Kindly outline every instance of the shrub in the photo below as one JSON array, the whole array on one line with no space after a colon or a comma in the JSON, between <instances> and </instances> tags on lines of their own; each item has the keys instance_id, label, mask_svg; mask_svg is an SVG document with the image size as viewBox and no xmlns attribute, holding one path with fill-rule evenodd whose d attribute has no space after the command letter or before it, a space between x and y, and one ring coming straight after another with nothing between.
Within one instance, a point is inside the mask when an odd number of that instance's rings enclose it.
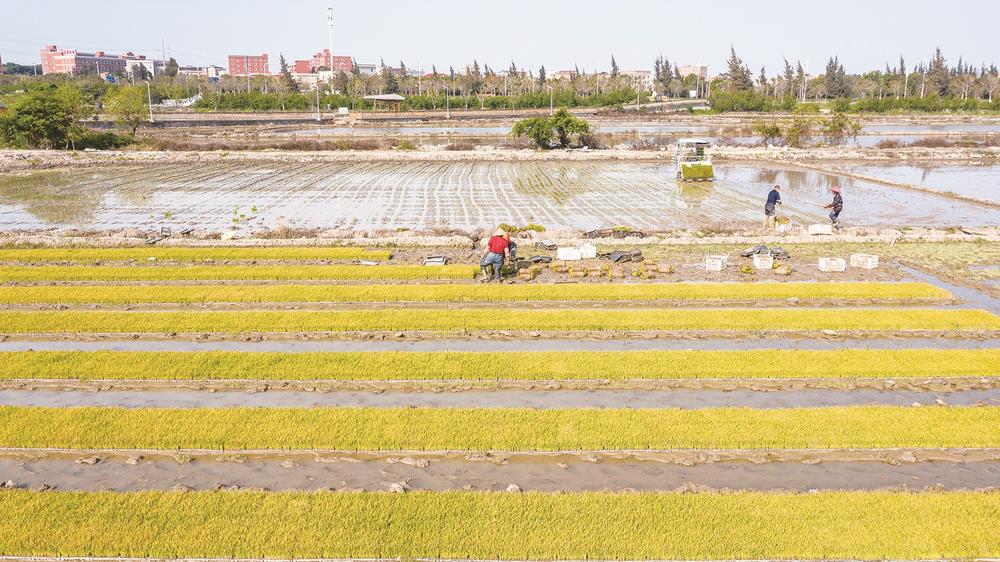
<instances>
[{"instance_id":1,"label":"shrub","mask_svg":"<svg viewBox=\"0 0 1000 562\"><path fill-rule=\"evenodd\" d=\"M554 137L559 147L568 147L574 135L582 142L585 135L589 135L591 131L590 126L586 120L576 117L564 108L560 108L550 117L534 117L522 120L516 123L512 129L512 135L516 137L528 137L540 148L547 149L552 147Z\"/></svg>"}]
</instances>

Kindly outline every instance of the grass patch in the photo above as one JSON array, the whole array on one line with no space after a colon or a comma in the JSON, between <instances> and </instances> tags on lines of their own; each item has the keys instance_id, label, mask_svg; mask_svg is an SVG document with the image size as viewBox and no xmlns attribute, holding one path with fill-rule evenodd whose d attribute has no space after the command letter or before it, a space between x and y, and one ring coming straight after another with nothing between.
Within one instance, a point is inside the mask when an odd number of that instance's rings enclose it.
<instances>
[{"instance_id":1,"label":"grass patch","mask_svg":"<svg viewBox=\"0 0 1000 562\"><path fill-rule=\"evenodd\" d=\"M0 311L0 332L9 333L252 333L402 331L447 332L461 330L571 331L692 330L735 331L905 331L920 330L943 331L1000 330L1000 318L982 310L902 309L846 310L804 309L622 310L506 310L501 314L494 310L407 310L262 311L182 311L178 312L122 311Z\"/></svg>"},{"instance_id":2,"label":"grass patch","mask_svg":"<svg viewBox=\"0 0 1000 562\"><path fill-rule=\"evenodd\" d=\"M981 448L1000 446L1000 408L974 407L919 408L876 406L766 410L742 408L692 409L569 409L547 410L520 409L384 408L267 408L167 409L0 407L0 448L273 450L412 451L526 451L719 449L752 450L766 449Z\"/></svg>"},{"instance_id":3,"label":"grass patch","mask_svg":"<svg viewBox=\"0 0 1000 562\"><path fill-rule=\"evenodd\" d=\"M869 299L881 301L948 299L952 296L949 292L924 283L659 283L622 285L567 285L563 284L515 285L378 285L356 286L306 285L237 286L229 285L167 286L40 286L0 287L0 304L55 304L214 303L323 302L417 302L650 301L747 300L781 300L794 297L809 300L852 300Z\"/></svg>"},{"instance_id":4,"label":"grass patch","mask_svg":"<svg viewBox=\"0 0 1000 562\"><path fill-rule=\"evenodd\" d=\"M47 262L111 262L137 260L147 260L150 256L162 261L195 262L209 260L229 260L242 261L265 260L347 260L355 259L384 260L390 257L390 251L348 247L216 247L132 247L110 248L69 247L53 248L0 248L0 262L42 263Z\"/></svg>"},{"instance_id":5,"label":"grass patch","mask_svg":"<svg viewBox=\"0 0 1000 562\"><path fill-rule=\"evenodd\" d=\"M478 266L454 265L435 267L412 265L390 265L368 266L344 265L188 265L188 266L18 266L0 268L0 282L73 281L164 281L187 280L193 281L210 280L388 280L471 279L479 272Z\"/></svg>"},{"instance_id":6,"label":"grass patch","mask_svg":"<svg viewBox=\"0 0 1000 562\"><path fill-rule=\"evenodd\" d=\"M49 351L0 352L0 379L151 380L575 380L684 379L910 378L1000 376L1000 349L979 350L853 350L819 351L776 350L742 351L535 352L504 353L502 362L495 353L475 352L334 352L330 353Z\"/></svg>"},{"instance_id":7,"label":"grass patch","mask_svg":"<svg viewBox=\"0 0 1000 562\"><path fill-rule=\"evenodd\" d=\"M717 560L804 559L915 560L987 558L1000 553L1000 534L996 533L1000 492L903 493L883 492L757 493L574 493L570 494L454 492L379 493L267 492L38 492L0 491L0 550L7 555L49 557L216 558L262 559L267 558L401 558L507 560Z\"/></svg>"}]
</instances>

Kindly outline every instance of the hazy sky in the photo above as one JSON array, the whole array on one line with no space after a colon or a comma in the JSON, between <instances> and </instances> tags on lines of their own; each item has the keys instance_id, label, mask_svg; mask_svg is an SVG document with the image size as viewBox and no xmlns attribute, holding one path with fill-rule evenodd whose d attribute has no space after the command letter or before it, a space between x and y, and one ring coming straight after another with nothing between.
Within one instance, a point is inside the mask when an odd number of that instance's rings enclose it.
<instances>
[{"instance_id":1,"label":"hazy sky","mask_svg":"<svg viewBox=\"0 0 1000 562\"><path fill-rule=\"evenodd\" d=\"M356 61L397 65L401 58L410 67L460 68L476 59L498 69L507 68L512 59L521 67L536 68L544 63L548 71L572 68L575 62L582 70L607 69L612 52L623 69L649 69L660 52L674 62L708 64L713 74L720 69L732 43L755 74L763 64L771 76L781 69L783 56L808 62L811 72L821 72L827 58L837 53L849 72L883 67L887 60L894 65L901 54L911 63L926 58L939 45L951 63L962 57L975 64L1000 59L997 23L1000 19L1000 1L988 0L947 3L921 0L842 0L820 3L780 0L655 1L651 0L586 1L552 0L427 0L335 1L334 51L356 57ZM0 9L0 56L5 62L38 63L38 50L47 43L84 50L126 51L158 57L164 40L167 53L183 65L226 64L226 54L271 54L273 72L280 52L290 61L306 57L327 46L326 0L3 0Z\"/></svg>"}]
</instances>

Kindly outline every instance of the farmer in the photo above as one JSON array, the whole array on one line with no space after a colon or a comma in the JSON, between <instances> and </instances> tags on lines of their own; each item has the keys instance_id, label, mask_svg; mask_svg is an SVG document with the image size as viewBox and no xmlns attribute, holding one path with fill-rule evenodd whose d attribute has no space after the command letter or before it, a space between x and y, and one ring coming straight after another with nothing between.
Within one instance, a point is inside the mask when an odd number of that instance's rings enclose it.
<instances>
[{"instance_id":1,"label":"farmer","mask_svg":"<svg viewBox=\"0 0 1000 562\"><path fill-rule=\"evenodd\" d=\"M834 195L832 203L823 207L831 210L829 217L834 227L838 229L840 228L839 216L843 209L843 200L840 186L834 185L831 189Z\"/></svg>"},{"instance_id":2,"label":"farmer","mask_svg":"<svg viewBox=\"0 0 1000 562\"><path fill-rule=\"evenodd\" d=\"M511 247L510 234L503 229L498 227L489 240L487 244L487 250L481 260L481 267L483 275L481 282L489 282L491 278L488 268L492 267L492 276L498 282L502 282L502 269L506 258L511 255Z\"/></svg>"},{"instance_id":3,"label":"farmer","mask_svg":"<svg viewBox=\"0 0 1000 562\"><path fill-rule=\"evenodd\" d=\"M765 220L764 225L765 229L775 230L776 222L776 206L782 204L781 198L779 192L780 186L775 185L768 195L764 210L765 210Z\"/></svg>"}]
</instances>

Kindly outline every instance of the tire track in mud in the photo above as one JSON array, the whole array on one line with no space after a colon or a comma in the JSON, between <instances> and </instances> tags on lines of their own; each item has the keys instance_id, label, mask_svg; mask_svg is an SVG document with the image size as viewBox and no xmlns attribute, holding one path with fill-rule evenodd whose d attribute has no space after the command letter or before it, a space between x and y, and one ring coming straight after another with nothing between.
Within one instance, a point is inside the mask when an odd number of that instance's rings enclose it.
<instances>
[{"instance_id":1,"label":"tire track in mud","mask_svg":"<svg viewBox=\"0 0 1000 562\"><path fill-rule=\"evenodd\" d=\"M1000 488L1000 462L920 462L903 464L874 461L818 461L814 457L798 461L726 461L698 463L685 459L670 461L601 458L597 456L556 455L543 457L482 455L361 457L346 455L285 455L266 458L239 455L179 457L99 454L88 456L78 455L0 455L0 481L10 480L15 487L89 491L264 489L273 491L296 490L387 490L395 488L436 491L469 489L499 491L515 489L540 492L752 490L757 491L868 490L889 489L984 490Z\"/></svg>"},{"instance_id":2,"label":"tire track in mud","mask_svg":"<svg viewBox=\"0 0 1000 562\"><path fill-rule=\"evenodd\" d=\"M927 392L907 390L843 389L750 390L745 388L729 390L700 389L642 390L591 389L587 390L513 390L432 392L380 391L371 392L355 391L309 392L286 390L270 390L266 392L174 390L107 390L99 392L75 390L0 390L0 406L39 407L72 407L81 406L127 408L316 408L324 407L423 408L519 408L546 409L588 408L611 409L621 408L652 409L670 408L691 409L725 408L781 409L879 405L884 406L1000 406L1000 388L946 392Z\"/></svg>"}]
</instances>

